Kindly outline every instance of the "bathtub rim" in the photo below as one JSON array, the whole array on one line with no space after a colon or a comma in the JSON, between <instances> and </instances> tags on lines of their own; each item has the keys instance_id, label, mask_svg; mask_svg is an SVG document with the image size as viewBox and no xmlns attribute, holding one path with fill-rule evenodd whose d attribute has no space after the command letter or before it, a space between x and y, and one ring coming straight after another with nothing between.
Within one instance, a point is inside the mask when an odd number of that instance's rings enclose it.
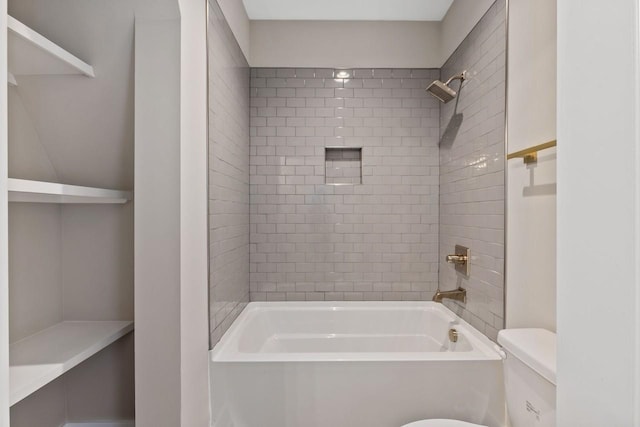
<instances>
[{"instance_id":1,"label":"bathtub rim","mask_svg":"<svg viewBox=\"0 0 640 427\"><path fill-rule=\"evenodd\" d=\"M442 304L428 301L301 301L299 302L253 302L249 303L210 352L210 361L218 363L305 362L372 362L395 361L502 361L500 347L471 325ZM257 311L277 311L284 310L291 311L328 310L326 309L352 311L377 309L382 310L394 309L405 310L418 309L435 311L440 315L455 323L455 327L468 338L474 350L466 352L363 352L353 353L349 352L301 353L259 353L248 353L240 352L234 347L244 326Z\"/></svg>"}]
</instances>

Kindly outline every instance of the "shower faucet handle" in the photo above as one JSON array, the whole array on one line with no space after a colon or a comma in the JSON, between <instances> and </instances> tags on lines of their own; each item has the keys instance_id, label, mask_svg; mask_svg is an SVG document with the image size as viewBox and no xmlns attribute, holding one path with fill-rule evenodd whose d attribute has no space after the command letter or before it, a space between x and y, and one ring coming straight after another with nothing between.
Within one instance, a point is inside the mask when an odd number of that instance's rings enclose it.
<instances>
[{"instance_id":1,"label":"shower faucet handle","mask_svg":"<svg viewBox=\"0 0 640 427\"><path fill-rule=\"evenodd\" d=\"M465 264L468 260L468 256L466 255L459 254L455 254L453 255L447 255L446 257L446 261L447 263L460 264Z\"/></svg>"},{"instance_id":2,"label":"shower faucet handle","mask_svg":"<svg viewBox=\"0 0 640 427\"><path fill-rule=\"evenodd\" d=\"M446 256L446 262L453 264L456 271L466 276L469 276L469 272L471 257L469 248L459 245L455 245L455 253Z\"/></svg>"}]
</instances>

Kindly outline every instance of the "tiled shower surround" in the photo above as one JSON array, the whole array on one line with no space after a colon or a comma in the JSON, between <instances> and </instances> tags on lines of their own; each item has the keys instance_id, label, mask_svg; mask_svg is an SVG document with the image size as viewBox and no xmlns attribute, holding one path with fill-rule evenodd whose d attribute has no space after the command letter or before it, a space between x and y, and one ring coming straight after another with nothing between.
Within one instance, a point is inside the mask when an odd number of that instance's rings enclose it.
<instances>
[{"instance_id":1,"label":"tiled shower surround","mask_svg":"<svg viewBox=\"0 0 640 427\"><path fill-rule=\"evenodd\" d=\"M437 287L438 269L439 102L425 92L424 88L440 75L439 70L417 69L284 69L252 68L251 89L251 153L250 157L251 209L251 300L422 300L431 298ZM327 185L342 179L351 184L359 181L358 164L346 153L342 156L326 147L361 148L361 185ZM341 174L338 160L348 160ZM341 78L346 71L349 78Z\"/></svg>"},{"instance_id":2,"label":"tiled shower surround","mask_svg":"<svg viewBox=\"0 0 640 427\"><path fill-rule=\"evenodd\" d=\"M470 77L463 85L456 100L442 105L440 120L441 133L440 154L440 284L443 289L453 289L459 285L467 289L469 299L465 305L445 300L446 305L486 335L495 340L498 330L503 327L504 269L504 167L505 135L505 2L496 2L489 10L441 69L443 79L467 69ZM470 278L466 278L455 272L452 266L443 261L446 255L452 253L456 243L471 248ZM458 83L453 83L454 90L458 88Z\"/></svg>"},{"instance_id":3,"label":"tiled shower surround","mask_svg":"<svg viewBox=\"0 0 640 427\"><path fill-rule=\"evenodd\" d=\"M249 300L429 300L439 285L444 290L465 286L469 296L466 306L445 300L445 304L494 340L503 323L505 26L504 5L496 2L441 69L290 69L257 68L251 71L215 0L209 0L209 83L210 87L209 194L211 345L215 344ZM443 105L423 90L435 79L445 79L467 68L469 76L457 99ZM471 247L471 277L461 276L443 261L457 243Z\"/></svg>"},{"instance_id":4,"label":"tiled shower surround","mask_svg":"<svg viewBox=\"0 0 640 427\"><path fill-rule=\"evenodd\" d=\"M209 62L209 208L210 332L211 345L215 344L248 302L249 292L249 67L217 3L211 0L209 10L208 40Z\"/></svg>"}]
</instances>

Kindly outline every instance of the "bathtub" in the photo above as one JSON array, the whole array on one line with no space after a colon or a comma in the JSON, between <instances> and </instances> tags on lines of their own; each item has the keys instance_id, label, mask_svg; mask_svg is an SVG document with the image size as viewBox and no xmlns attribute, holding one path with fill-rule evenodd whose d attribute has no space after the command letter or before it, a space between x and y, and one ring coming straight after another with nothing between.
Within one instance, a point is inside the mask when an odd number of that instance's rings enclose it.
<instances>
[{"instance_id":1,"label":"bathtub","mask_svg":"<svg viewBox=\"0 0 640 427\"><path fill-rule=\"evenodd\" d=\"M415 420L430 418L450 418L497 427L505 426L505 412L502 361L496 345L441 304L430 302L275 302L271 303L250 303L211 351L211 395L212 427L398 427ZM459 333L457 342L450 342L448 331L453 328Z\"/></svg>"}]
</instances>

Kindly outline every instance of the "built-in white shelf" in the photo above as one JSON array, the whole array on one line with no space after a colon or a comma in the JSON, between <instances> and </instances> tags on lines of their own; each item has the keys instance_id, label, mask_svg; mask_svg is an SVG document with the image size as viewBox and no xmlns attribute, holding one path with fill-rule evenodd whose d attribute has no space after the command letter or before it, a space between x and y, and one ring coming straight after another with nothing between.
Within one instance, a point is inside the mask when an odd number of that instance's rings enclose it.
<instances>
[{"instance_id":1,"label":"built-in white shelf","mask_svg":"<svg viewBox=\"0 0 640 427\"><path fill-rule=\"evenodd\" d=\"M8 73L7 79L10 86L14 86L14 87L18 86L17 82L14 75L12 73Z\"/></svg>"},{"instance_id":2,"label":"built-in white shelf","mask_svg":"<svg viewBox=\"0 0 640 427\"><path fill-rule=\"evenodd\" d=\"M36 391L133 330L133 321L64 321L10 345L10 405L13 405Z\"/></svg>"},{"instance_id":3,"label":"built-in white shelf","mask_svg":"<svg viewBox=\"0 0 640 427\"><path fill-rule=\"evenodd\" d=\"M49 203L92 204L120 204L125 203L132 198L132 193L128 191L123 191L99 188L78 186L56 183L9 178L8 183L9 194L8 198L10 202Z\"/></svg>"},{"instance_id":4,"label":"built-in white shelf","mask_svg":"<svg viewBox=\"0 0 640 427\"><path fill-rule=\"evenodd\" d=\"M102 422L91 422L67 423L62 427L135 427L135 421L116 421L110 422L106 421Z\"/></svg>"},{"instance_id":5,"label":"built-in white shelf","mask_svg":"<svg viewBox=\"0 0 640 427\"><path fill-rule=\"evenodd\" d=\"M96 77L92 66L86 63L51 41L12 17L8 15L8 63L9 69L13 75L47 75L78 74L90 77Z\"/></svg>"}]
</instances>

